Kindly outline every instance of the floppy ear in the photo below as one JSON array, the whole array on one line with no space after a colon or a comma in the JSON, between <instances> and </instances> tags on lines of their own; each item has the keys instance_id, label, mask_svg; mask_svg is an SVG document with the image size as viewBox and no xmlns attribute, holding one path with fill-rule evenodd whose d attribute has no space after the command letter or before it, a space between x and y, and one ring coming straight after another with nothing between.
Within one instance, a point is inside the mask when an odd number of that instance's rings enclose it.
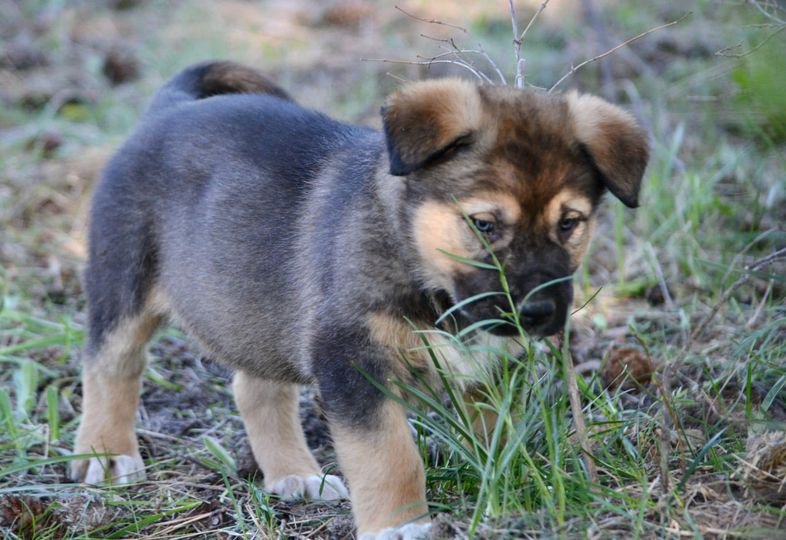
<instances>
[{"instance_id":1,"label":"floppy ear","mask_svg":"<svg viewBox=\"0 0 786 540\"><path fill-rule=\"evenodd\" d=\"M570 92L566 97L573 120L576 135L581 145L586 149L602 176L605 187L628 207L634 208L638 206L638 199L642 178L648 161L649 147L646 135L630 114L598 97Z\"/></svg>"},{"instance_id":2,"label":"floppy ear","mask_svg":"<svg viewBox=\"0 0 786 540\"><path fill-rule=\"evenodd\" d=\"M475 84L457 79L442 79L415 83L405 87L390 96L381 111L389 156L391 175L405 176L454 149L470 142L473 134L479 128L481 113L480 97Z\"/></svg>"}]
</instances>

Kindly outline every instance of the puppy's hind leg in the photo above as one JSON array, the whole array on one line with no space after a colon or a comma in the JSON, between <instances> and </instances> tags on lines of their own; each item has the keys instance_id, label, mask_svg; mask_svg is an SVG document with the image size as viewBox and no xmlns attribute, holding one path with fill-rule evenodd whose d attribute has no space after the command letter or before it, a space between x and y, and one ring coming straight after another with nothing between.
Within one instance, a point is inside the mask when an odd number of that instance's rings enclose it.
<instances>
[{"instance_id":1,"label":"puppy's hind leg","mask_svg":"<svg viewBox=\"0 0 786 540\"><path fill-rule=\"evenodd\" d=\"M239 370L234 376L233 389L236 402L244 423L255 458L263 473L265 489L286 499L308 498L315 500L333 500L348 497L348 492L340 478L332 475L322 475L320 468L307 446L298 415L298 393L296 385L255 377Z\"/></svg>"},{"instance_id":2,"label":"puppy's hind leg","mask_svg":"<svg viewBox=\"0 0 786 540\"><path fill-rule=\"evenodd\" d=\"M74 454L96 454L95 457L75 460L70 462L70 478L95 485L108 479L119 484L129 483L144 479L144 468L134 430L143 370L146 362L145 347L160 321L158 316L145 312L120 321L113 329L101 337L99 346L88 346L83 363L83 413L76 439Z\"/></svg>"}]
</instances>

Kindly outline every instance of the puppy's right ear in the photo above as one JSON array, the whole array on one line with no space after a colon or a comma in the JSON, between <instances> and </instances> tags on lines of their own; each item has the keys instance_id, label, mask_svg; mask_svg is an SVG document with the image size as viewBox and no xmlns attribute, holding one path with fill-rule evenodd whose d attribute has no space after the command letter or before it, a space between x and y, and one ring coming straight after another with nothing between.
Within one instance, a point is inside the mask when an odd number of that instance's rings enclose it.
<instances>
[{"instance_id":1,"label":"puppy's right ear","mask_svg":"<svg viewBox=\"0 0 786 540\"><path fill-rule=\"evenodd\" d=\"M405 176L444 155L450 150L471 142L473 134L479 129L481 116L481 101L476 85L459 79L440 79L411 84L392 94L381 111L389 156L391 175Z\"/></svg>"}]
</instances>

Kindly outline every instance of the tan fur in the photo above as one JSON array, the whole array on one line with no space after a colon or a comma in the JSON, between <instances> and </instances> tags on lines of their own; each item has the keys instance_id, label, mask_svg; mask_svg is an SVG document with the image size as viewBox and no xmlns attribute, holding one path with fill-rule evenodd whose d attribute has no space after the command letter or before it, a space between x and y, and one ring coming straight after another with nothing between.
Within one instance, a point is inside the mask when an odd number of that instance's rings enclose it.
<instances>
[{"instance_id":1,"label":"tan fur","mask_svg":"<svg viewBox=\"0 0 786 540\"><path fill-rule=\"evenodd\" d=\"M452 205L432 201L424 203L416 212L413 227L416 236L415 240L417 248L434 286L449 289L452 284L452 275L473 271L473 267L455 260L442 252L466 258L472 258L473 253L468 250L468 244L471 239L471 231L465 226L461 228L461 216Z\"/></svg>"},{"instance_id":2,"label":"tan fur","mask_svg":"<svg viewBox=\"0 0 786 540\"><path fill-rule=\"evenodd\" d=\"M233 378L233 390L236 403L241 414L254 455L264 474L266 487L287 476L294 475L305 476L321 474L319 466L309 450L301 427L298 412L298 391L296 385L257 378L239 370Z\"/></svg>"},{"instance_id":3,"label":"tan fur","mask_svg":"<svg viewBox=\"0 0 786 540\"><path fill-rule=\"evenodd\" d=\"M99 453L109 453L133 456L138 454L138 445L134 430L141 383L141 377L111 377L103 371L85 371L83 375L83 397L82 408L83 419L78 430L74 452L78 454Z\"/></svg>"},{"instance_id":4,"label":"tan fur","mask_svg":"<svg viewBox=\"0 0 786 540\"><path fill-rule=\"evenodd\" d=\"M569 254L571 262L574 266L578 266L582 260L591 239L594 223L593 209L591 201L584 196L569 189L564 189L551 199L544 210L543 217L553 240L558 242L558 225L563 216L578 217L582 219L565 243L565 247Z\"/></svg>"},{"instance_id":5,"label":"tan fur","mask_svg":"<svg viewBox=\"0 0 786 540\"><path fill-rule=\"evenodd\" d=\"M451 258L448 254L471 259L485 255L485 248L467 224L465 216L471 216L500 213L504 222L512 225L521 217L521 207L515 199L508 194L500 192L481 192L471 197L453 204L429 201L421 205L415 212L413 229L417 248L431 279L435 285L448 289L451 285L453 275L475 271L474 267ZM492 247L499 247L510 240L510 234L494 243Z\"/></svg>"},{"instance_id":6,"label":"tan fur","mask_svg":"<svg viewBox=\"0 0 786 540\"><path fill-rule=\"evenodd\" d=\"M423 464L415 446L402 406L388 399L376 412L377 416L373 431L368 428L355 429L338 424L333 425L333 435L341 468L349 482L349 487L352 494L353 508L359 535L412 521L428 521L425 493L425 478Z\"/></svg>"},{"instance_id":7,"label":"tan fur","mask_svg":"<svg viewBox=\"0 0 786 540\"><path fill-rule=\"evenodd\" d=\"M145 313L137 317L122 322L105 340L104 346L91 358L86 359L82 380L83 386L82 420L78 429L74 453L81 454L96 452L135 456L139 455L137 439L134 432L142 375L146 363L145 346L160 322L158 316ZM72 463L72 476L81 476L87 469L87 460L79 460Z\"/></svg>"},{"instance_id":8,"label":"tan fur","mask_svg":"<svg viewBox=\"0 0 786 540\"><path fill-rule=\"evenodd\" d=\"M137 317L121 322L115 330L105 339L105 343L99 351L91 358L87 359L88 370L94 369L106 376L121 380L125 378L130 379L141 376L146 363L145 349L149 340L161 322L160 317L147 312Z\"/></svg>"},{"instance_id":9,"label":"tan fur","mask_svg":"<svg viewBox=\"0 0 786 540\"><path fill-rule=\"evenodd\" d=\"M467 412L474 432L480 440L487 444L490 442L498 419L498 414L488 405L486 397L483 391L478 386L464 391L463 398Z\"/></svg>"},{"instance_id":10,"label":"tan fur","mask_svg":"<svg viewBox=\"0 0 786 540\"><path fill-rule=\"evenodd\" d=\"M387 348L391 353L405 362L391 362L394 366L401 367L400 374L404 374L408 366L404 364L424 370L429 364L423 340L417 335L415 329L404 320L384 313L374 312L369 315L368 322L371 338L375 342Z\"/></svg>"},{"instance_id":11,"label":"tan fur","mask_svg":"<svg viewBox=\"0 0 786 540\"><path fill-rule=\"evenodd\" d=\"M410 163L418 163L462 136L479 129L482 123L483 113L481 101L476 86L469 82L456 79L441 79L427 81L407 86L390 96L383 111L386 128L391 144L396 147L404 161Z\"/></svg>"},{"instance_id":12,"label":"tan fur","mask_svg":"<svg viewBox=\"0 0 786 540\"><path fill-rule=\"evenodd\" d=\"M442 368L448 371L457 387L462 388L480 382L489 382L492 368L498 364L498 355L503 353L516 357L522 350L521 344L514 338L497 336L487 333L478 333L466 337L461 344L448 338L431 325L423 324L414 328L408 322L384 313L374 313L369 316L368 323L372 339L392 351L396 359L391 362L395 375L402 380L406 379L409 371L413 368L426 372L434 381L438 375L431 355L434 355Z\"/></svg>"},{"instance_id":13,"label":"tan fur","mask_svg":"<svg viewBox=\"0 0 786 540\"><path fill-rule=\"evenodd\" d=\"M502 221L509 225L515 223L520 219L522 212L521 206L515 198L510 193L501 192L479 192L472 197L458 202L458 206L461 213L470 216L486 212L493 213L498 211L501 215Z\"/></svg>"}]
</instances>

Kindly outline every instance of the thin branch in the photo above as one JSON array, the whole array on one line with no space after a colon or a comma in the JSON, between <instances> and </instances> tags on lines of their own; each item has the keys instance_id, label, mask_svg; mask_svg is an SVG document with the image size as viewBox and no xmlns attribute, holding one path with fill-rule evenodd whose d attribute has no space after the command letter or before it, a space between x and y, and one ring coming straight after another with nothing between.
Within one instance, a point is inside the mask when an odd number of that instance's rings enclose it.
<instances>
[{"instance_id":1,"label":"thin branch","mask_svg":"<svg viewBox=\"0 0 786 540\"><path fill-rule=\"evenodd\" d=\"M688 12L677 20L652 28L633 37L608 50L603 53L582 62L576 66L572 66L570 70L557 81L548 91L548 94L552 92L563 82L581 68L591 63L595 62L608 56L620 49L650 34L677 24L681 22L686 18L692 14L692 12Z\"/></svg>"},{"instance_id":2,"label":"thin branch","mask_svg":"<svg viewBox=\"0 0 786 540\"><path fill-rule=\"evenodd\" d=\"M493 85L495 83L468 58L463 55L468 54L474 54L483 57L496 72L500 78L503 85L507 84L505 77L497 65L484 49L481 44L478 44L478 49L466 49L458 47L453 38L443 39L430 36L424 34L419 34L424 38L450 46L453 49L429 58L432 60L442 59L447 56L454 55L461 61L471 66L477 70L489 84ZM420 59L429 60L426 57L418 56Z\"/></svg>"},{"instance_id":3,"label":"thin branch","mask_svg":"<svg viewBox=\"0 0 786 540\"><path fill-rule=\"evenodd\" d=\"M513 46L516 63L516 67L514 85L517 88L522 88L524 80L523 71L523 61L521 57L521 44L519 37L517 19L513 0L509 0L509 7L510 11L513 36Z\"/></svg>"},{"instance_id":4,"label":"thin branch","mask_svg":"<svg viewBox=\"0 0 786 540\"><path fill-rule=\"evenodd\" d=\"M394 74L390 72L385 72L385 75L390 77L400 82L401 83L406 83L413 82L409 80Z\"/></svg>"},{"instance_id":5,"label":"thin branch","mask_svg":"<svg viewBox=\"0 0 786 540\"><path fill-rule=\"evenodd\" d=\"M519 47L522 45L528 32L538 17L546 7L550 0L543 0L543 1L532 17L523 31L519 37L518 36Z\"/></svg>"},{"instance_id":6,"label":"thin branch","mask_svg":"<svg viewBox=\"0 0 786 540\"><path fill-rule=\"evenodd\" d=\"M479 42L478 47L484 57L487 61L492 67L495 71L499 77L502 84L507 86L507 80L503 73L497 64L492 58L485 50Z\"/></svg>"},{"instance_id":7,"label":"thin branch","mask_svg":"<svg viewBox=\"0 0 786 540\"><path fill-rule=\"evenodd\" d=\"M466 68L471 68L472 72L477 74L482 81L492 85L495 83L481 70L476 67L473 63L458 53L453 51L448 52L439 54L432 57L426 57L421 55L417 55L416 58L428 62L429 64L443 62L446 56L456 56L459 58L451 61L455 63L455 64L464 66ZM461 50L464 52L475 52L473 51Z\"/></svg>"},{"instance_id":8,"label":"thin branch","mask_svg":"<svg viewBox=\"0 0 786 540\"><path fill-rule=\"evenodd\" d=\"M577 382L577 378L576 367L573 362L569 344L570 338L570 325L566 324L564 335L563 334L562 360L566 381L570 405L573 416L576 433L583 456L589 478L592 483L597 482L597 473L594 458L591 451L591 447L586 428L586 424L581 403Z\"/></svg>"},{"instance_id":9,"label":"thin branch","mask_svg":"<svg viewBox=\"0 0 786 540\"><path fill-rule=\"evenodd\" d=\"M773 13L767 10L756 0L750 0L750 3L756 7L763 15L771 20L775 21L777 24L786 25L786 21L778 17ZM776 4L772 4L768 2L768 7L771 7L775 11L781 10L782 8Z\"/></svg>"},{"instance_id":10,"label":"thin branch","mask_svg":"<svg viewBox=\"0 0 786 540\"><path fill-rule=\"evenodd\" d=\"M525 38L528 32L533 25L535 21L548 4L550 0L544 0L531 18L524 30L519 34L515 8L513 0L509 0L509 7L510 11L513 36L513 41L514 53L516 61L516 72L514 86L521 89L525 83L524 70L525 59L521 58L521 49Z\"/></svg>"},{"instance_id":11,"label":"thin branch","mask_svg":"<svg viewBox=\"0 0 786 540\"><path fill-rule=\"evenodd\" d=\"M726 303L735 291L749 279L751 273L780 259L786 259L786 247L774 251L769 255L758 260L744 268L744 274L727 289L718 301L714 304L709 313L699 324L691 336L691 342L698 338L715 316L722 305Z\"/></svg>"},{"instance_id":12,"label":"thin branch","mask_svg":"<svg viewBox=\"0 0 786 540\"><path fill-rule=\"evenodd\" d=\"M399 11L405 15L419 21L428 23L433 24L445 26L459 30L465 33L469 33L465 28L455 25L438 20L434 19L427 19L419 17L404 10L400 6L396 5L395 9Z\"/></svg>"},{"instance_id":13,"label":"thin branch","mask_svg":"<svg viewBox=\"0 0 786 540\"><path fill-rule=\"evenodd\" d=\"M745 57L758 50L762 47L774 37L786 28L786 23L781 26L769 34L759 43L748 50L740 53L731 53L732 50L741 48L743 44L739 42L737 45L726 47L715 52L715 54L719 56L738 58Z\"/></svg>"},{"instance_id":14,"label":"thin branch","mask_svg":"<svg viewBox=\"0 0 786 540\"><path fill-rule=\"evenodd\" d=\"M658 285L662 294L667 309L672 310L674 307L674 302L671 296L666 279L659 261L651 243L647 242L645 248L651 260L658 279Z\"/></svg>"},{"instance_id":15,"label":"thin branch","mask_svg":"<svg viewBox=\"0 0 786 540\"><path fill-rule=\"evenodd\" d=\"M398 64L418 65L429 66L433 64L443 63L448 64L456 65L468 70L480 80L485 81L484 76L471 66L463 62L455 60L444 60L422 61L408 61L384 59L361 58L361 61L367 61L387 63Z\"/></svg>"},{"instance_id":16,"label":"thin branch","mask_svg":"<svg viewBox=\"0 0 786 540\"><path fill-rule=\"evenodd\" d=\"M656 382L657 387L661 395L662 402L660 407L661 417L661 431L659 439L656 443L659 455L659 465L663 495L667 495L669 491L670 481L670 476L669 457L671 450L671 435L674 417L671 407L671 364L667 361L663 368L660 380Z\"/></svg>"},{"instance_id":17,"label":"thin branch","mask_svg":"<svg viewBox=\"0 0 786 540\"><path fill-rule=\"evenodd\" d=\"M477 50L473 49L465 49L458 46L453 38L442 39L421 34L422 37L441 43L443 50L447 45L452 49L440 54L430 57L417 56L424 60L435 60L444 58L452 55L456 57L458 62L463 62L477 71L483 78L483 80L489 84L493 85L494 83L481 69L477 67L471 59L465 56L465 54L477 54L485 57L488 62L495 66L492 60L481 47Z\"/></svg>"}]
</instances>

